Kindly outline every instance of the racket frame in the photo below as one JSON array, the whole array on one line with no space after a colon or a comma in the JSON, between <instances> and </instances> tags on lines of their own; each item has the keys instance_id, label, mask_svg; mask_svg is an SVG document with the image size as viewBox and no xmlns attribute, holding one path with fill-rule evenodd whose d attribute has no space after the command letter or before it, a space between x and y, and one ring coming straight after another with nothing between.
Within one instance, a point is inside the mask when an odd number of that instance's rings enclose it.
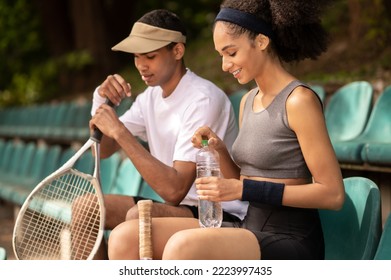
<instances>
[{"instance_id":1,"label":"racket frame","mask_svg":"<svg viewBox=\"0 0 391 280\"><path fill-rule=\"evenodd\" d=\"M56 171L49 175L38 184L28 196L21 207L15 222L12 240L13 248L15 256L18 260L20 259L17 242L19 226L27 209L29 208L30 202L37 192L38 192L50 182L73 170L73 171L77 171L78 175L88 177L94 187L98 201L100 214L100 223L97 237L93 248L88 256L87 260L92 260L100 245L104 234L105 216L105 211L103 195L100 184L100 139L95 139L100 137L91 136L83 146L67 161L58 169ZM74 170L73 167L78 159L94 145L95 154L94 159L95 165L93 175L83 173L77 170Z\"/></svg>"}]
</instances>

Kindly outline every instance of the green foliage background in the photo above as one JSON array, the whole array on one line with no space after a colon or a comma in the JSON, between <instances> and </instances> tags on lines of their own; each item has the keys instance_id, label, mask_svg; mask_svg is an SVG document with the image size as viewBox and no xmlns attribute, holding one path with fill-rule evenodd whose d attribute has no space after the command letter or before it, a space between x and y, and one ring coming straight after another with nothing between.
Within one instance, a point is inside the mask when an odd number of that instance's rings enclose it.
<instances>
[{"instance_id":1,"label":"green foliage background","mask_svg":"<svg viewBox=\"0 0 391 280\"><path fill-rule=\"evenodd\" d=\"M42 29L43 27L34 1L26 0L0 0L0 107L31 104L48 101L55 98L61 98L58 81L61 73L67 72L78 76L83 75L83 70L94 65L94 60L88 50L74 50L54 58L49 55ZM386 9L384 0L356 0L358 7L364 7L360 12L359 20L354 27L354 14L348 13L353 1L345 0L336 0L325 14L324 25L330 33L333 40L331 44L332 50L318 62L306 62L296 65L290 65L291 70L300 75L303 79L325 84L338 81L342 83L357 79L385 79L385 83L390 83L391 57L390 45L391 41L391 13ZM133 2L138 15L157 8L166 8L178 13L189 28L187 53L185 57L187 65L202 76L212 80L229 93L237 89L239 85L230 77L221 71L221 62L213 47L211 28L213 20L220 4L221 0L175 1L142 0ZM132 81L132 88L137 92L145 88L129 59L122 64L119 72ZM66 94L72 96L80 93L75 92Z\"/></svg>"}]
</instances>

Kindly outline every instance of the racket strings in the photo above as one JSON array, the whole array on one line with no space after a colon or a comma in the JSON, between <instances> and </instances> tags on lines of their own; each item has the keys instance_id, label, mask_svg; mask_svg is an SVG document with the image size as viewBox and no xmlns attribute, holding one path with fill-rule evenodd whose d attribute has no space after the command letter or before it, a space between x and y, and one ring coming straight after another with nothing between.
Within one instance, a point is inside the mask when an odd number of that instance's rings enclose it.
<instances>
[{"instance_id":1,"label":"racket strings","mask_svg":"<svg viewBox=\"0 0 391 280\"><path fill-rule=\"evenodd\" d=\"M92 182L90 176L83 176L71 172L63 175L47 184L39 190L31 199L24 215L17 233L17 237L20 259L86 259L92 251L100 230L100 205L96 196L96 192Z\"/></svg>"}]
</instances>

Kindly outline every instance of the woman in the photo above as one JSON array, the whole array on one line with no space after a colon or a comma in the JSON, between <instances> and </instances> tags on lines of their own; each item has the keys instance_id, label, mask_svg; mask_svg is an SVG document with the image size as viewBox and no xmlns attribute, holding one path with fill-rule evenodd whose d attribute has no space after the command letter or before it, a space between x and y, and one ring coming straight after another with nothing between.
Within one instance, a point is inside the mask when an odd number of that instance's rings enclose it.
<instances>
[{"instance_id":1,"label":"woman","mask_svg":"<svg viewBox=\"0 0 391 280\"><path fill-rule=\"evenodd\" d=\"M321 1L282 1L228 0L223 2L215 21L213 37L215 48L222 58L222 70L230 72L242 85L254 80L258 86L243 97L240 108L240 132L232 148L232 159L221 139L207 127L198 128L193 138L193 145L199 149L202 137L208 137L210 144L220 153L222 178L209 177L196 179L198 198L216 201L228 201L238 199L250 202L245 220L228 228L199 229L196 219L154 219L153 230L154 258L177 259L324 259L324 245L322 229L317 209L340 209L344 201L343 181L337 160L327 133L321 102L313 91L284 69L283 63L318 57L326 48L327 36L320 24L319 14ZM109 243L132 242L137 250L122 255L109 247L112 258L137 258L138 237L133 235L116 241L117 232L128 231L138 225L134 221L118 226Z\"/></svg>"}]
</instances>

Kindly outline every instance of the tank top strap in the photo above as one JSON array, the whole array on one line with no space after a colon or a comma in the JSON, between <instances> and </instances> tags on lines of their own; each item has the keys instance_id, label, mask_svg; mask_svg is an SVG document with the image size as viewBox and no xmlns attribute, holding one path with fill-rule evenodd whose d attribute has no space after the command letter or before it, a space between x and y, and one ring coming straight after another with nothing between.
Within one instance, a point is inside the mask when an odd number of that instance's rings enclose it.
<instances>
[{"instance_id":1,"label":"tank top strap","mask_svg":"<svg viewBox=\"0 0 391 280\"><path fill-rule=\"evenodd\" d=\"M280 93L278 96L279 102L284 102L284 104L291 93L292 93L294 89L300 86L307 88L313 92L318 99L321 105L323 110L323 103L321 99L320 98L309 85L303 82L298 80L293 80L295 81L290 82Z\"/></svg>"},{"instance_id":2,"label":"tank top strap","mask_svg":"<svg viewBox=\"0 0 391 280\"><path fill-rule=\"evenodd\" d=\"M295 80L291 82L279 93L278 98L282 98L285 101L288 97L293 91L293 90L299 86L303 86L308 87L306 84L298 80Z\"/></svg>"}]
</instances>

